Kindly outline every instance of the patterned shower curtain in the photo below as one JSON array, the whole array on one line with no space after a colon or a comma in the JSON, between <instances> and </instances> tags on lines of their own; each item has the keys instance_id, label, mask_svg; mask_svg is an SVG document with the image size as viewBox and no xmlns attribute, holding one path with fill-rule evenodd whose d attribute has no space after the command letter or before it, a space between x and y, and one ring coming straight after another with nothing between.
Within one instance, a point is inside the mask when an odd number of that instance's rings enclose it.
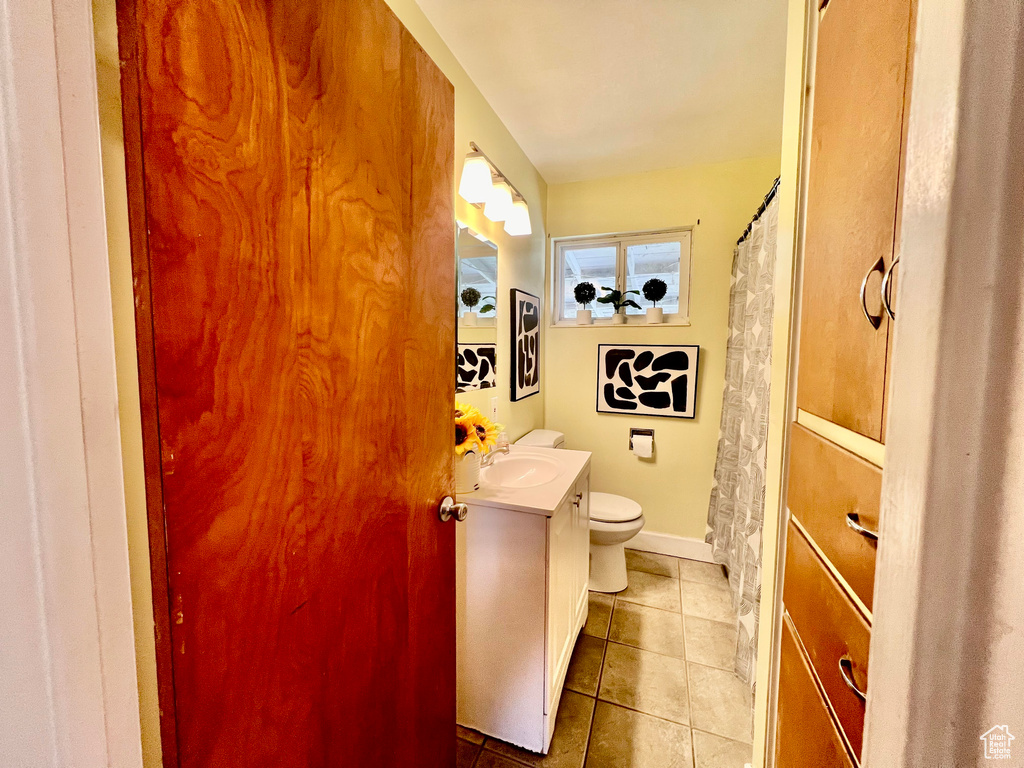
<instances>
[{"instance_id":1,"label":"patterned shower curtain","mask_svg":"<svg viewBox=\"0 0 1024 768\"><path fill-rule=\"evenodd\" d=\"M714 561L726 565L738 619L738 642L735 663L736 674L753 687L756 667L757 632L761 582L761 540L765 502L766 445L767 439L778 200L776 195L735 252L731 284L730 313L723 409L714 479L709 508L706 541L712 545Z\"/></svg>"}]
</instances>

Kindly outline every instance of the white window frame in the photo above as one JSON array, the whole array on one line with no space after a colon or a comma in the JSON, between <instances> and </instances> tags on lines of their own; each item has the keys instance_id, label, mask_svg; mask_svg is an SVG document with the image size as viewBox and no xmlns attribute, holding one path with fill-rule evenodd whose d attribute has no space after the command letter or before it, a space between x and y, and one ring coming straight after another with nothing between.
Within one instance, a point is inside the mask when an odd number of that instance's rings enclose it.
<instances>
[{"instance_id":1,"label":"white window frame","mask_svg":"<svg viewBox=\"0 0 1024 768\"><path fill-rule=\"evenodd\" d=\"M595 327L624 327L647 324L645 314L627 315L625 324L614 325L609 318L594 318L592 325L577 325L574 318L564 318L564 296L562 282L564 271L564 252L567 247L616 247L616 272L614 287L621 292L625 289L627 273L626 252L627 246L678 241L680 245L680 267L679 286L680 302L679 313L665 314L661 326L690 326L689 312L691 280L693 225L665 230L629 232L600 235L553 238L552 242L551 263L551 287L552 293L550 325L556 327L590 328ZM595 285L600 296L601 286Z\"/></svg>"}]
</instances>

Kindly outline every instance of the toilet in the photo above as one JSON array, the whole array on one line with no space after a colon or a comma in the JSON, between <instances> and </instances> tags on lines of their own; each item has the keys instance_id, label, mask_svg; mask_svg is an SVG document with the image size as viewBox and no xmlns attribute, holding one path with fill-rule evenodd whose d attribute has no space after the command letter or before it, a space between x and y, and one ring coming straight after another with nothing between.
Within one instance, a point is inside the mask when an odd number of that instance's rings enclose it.
<instances>
[{"instance_id":1,"label":"toilet","mask_svg":"<svg viewBox=\"0 0 1024 768\"><path fill-rule=\"evenodd\" d=\"M627 574L624 545L642 530L644 523L641 506L633 500L619 495L595 492L589 494L590 540L590 590L599 592L612 593L624 590L627 586ZM516 445L550 448L565 448L565 438L563 433L553 430L537 429L516 441Z\"/></svg>"}]
</instances>

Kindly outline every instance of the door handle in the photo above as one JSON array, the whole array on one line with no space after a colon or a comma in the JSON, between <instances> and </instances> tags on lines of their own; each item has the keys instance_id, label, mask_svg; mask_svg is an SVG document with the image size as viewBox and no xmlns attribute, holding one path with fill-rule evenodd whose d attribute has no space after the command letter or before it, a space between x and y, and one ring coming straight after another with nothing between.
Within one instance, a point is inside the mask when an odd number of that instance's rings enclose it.
<instances>
[{"instance_id":1,"label":"door handle","mask_svg":"<svg viewBox=\"0 0 1024 768\"><path fill-rule=\"evenodd\" d=\"M895 320L894 310L892 308L892 298L891 294L892 286L891 280L895 267L899 264L900 257L897 256L886 271L883 277L881 285L881 294L883 306L891 320Z\"/></svg>"},{"instance_id":2,"label":"door handle","mask_svg":"<svg viewBox=\"0 0 1024 768\"><path fill-rule=\"evenodd\" d=\"M860 286L860 298L862 310L864 315L873 328L877 330L882 323L883 315L871 315L866 305L867 289L867 285L872 273L877 271L885 277L885 265L883 257L879 257L865 275Z\"/></svg>"},{"instance_id":3,"label":"door handle","mask_svg":"<svg viewBox=\"0 0 1024 768\"><path fill-rule=\"evenodd\" d=\"M456 503L452 497L448 496L441 502L439 510L439 517L442 522L446 522L450 519L454 517L457 522L462 522L467 518L469 510L468 506L464 503Z\"/></svg>"},{"instance_id":4,"label":"door handle","mask_svg":"<svg viewBox=\"0 0 1024 768\"><path fill-rule=\"evenodd\" d=\"M873 531L861 525L859 519L859 515L855 512L851 512L846 515L846 522L849 528L868 539L874 541L878 541L879 535L877 531Z\"/></svg>"},{"instance_id":5,"label":"door handle","mask_svg":"<svg viewBox=\"0 0 1024 768\"><path fill-rule=\"evenodd\" d=\"M862 702L866 700L866 692L860 690L852 678L853 663L849 656L844 654L839 661L839 667L842 679L846 685Z\"/></svg>"}]
</instances>

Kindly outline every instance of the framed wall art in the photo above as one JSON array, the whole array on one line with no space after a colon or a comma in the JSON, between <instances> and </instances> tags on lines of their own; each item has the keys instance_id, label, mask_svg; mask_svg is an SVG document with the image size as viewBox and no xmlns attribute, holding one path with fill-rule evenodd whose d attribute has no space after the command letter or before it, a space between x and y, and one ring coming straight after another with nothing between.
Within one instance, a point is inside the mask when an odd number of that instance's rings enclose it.
<instances>
[{"instance_id":1,"label":"framed wall art","mask_svg":"<svg viewBox=\"0 0 1024 768\"><path fill-rule=\"evenodd\" d=\"M602 344L598 346L597 412L693 419L695 414L699 353L699 345L624 345Z\"/></svg>"},{"instance_id":2,"label":"framed wall art","mask_svg":"<svg viewBox=\"0 0 1024 768\"><path fill-rule=\"evenodd\" d=\"M497 345L493 343L461 343L457 343L456 392L463 392L481 389L492 388L496 386L496 357Z\"/></svg>"},{"instance_id":3,"label":"framed wall art","mask_svg":"<svg viewBox=\"0 0 1024 768\"><path fill-rule=\"evenodd\" d=\"M541 312L540 301L538 297L521 290L512 288L510 308L511 316L511 401L515 401L540 393L540 324Z\"/></svg>"}]
</instances>

